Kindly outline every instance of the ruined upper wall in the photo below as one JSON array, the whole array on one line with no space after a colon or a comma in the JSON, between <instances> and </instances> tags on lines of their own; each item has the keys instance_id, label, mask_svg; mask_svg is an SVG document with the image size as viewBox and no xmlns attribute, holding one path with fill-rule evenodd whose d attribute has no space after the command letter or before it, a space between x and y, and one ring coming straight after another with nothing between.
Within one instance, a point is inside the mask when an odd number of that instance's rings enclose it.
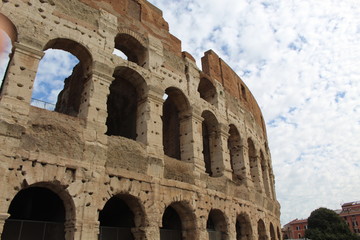
<instances>
[{"instance_id":1,"label":"ruined upper wall","mask_svg":"<svg viewBox=\"0 0 360 240\"><path fill-rule=\"evenodd\" d=\"M264 122L261 111L254 97L250 91L242 80L217 54L209 49L201 59L203 72L210 77L221 83L225 90L232 96L241 101L246 110L252 113L255 120L258 125L262 128L264 136L266 137L266 130Z\"/></svg>"},{"instance_id":2,"label":"ruined upper wall","mask_svg":"<svg viewBox=\"0 0 360 240\"><path fill-rule=\"evenodd\" d=\"M88 26L90 22L95 26L98 24L96 20L93 16L100 13L93 12L97 10L105 10L118 18L118 27L120 28L123 26L129 27L129 21L132 29L145 35L149 33L158 38L162 41L164 48L180 56L181 56L181 41L171 34L169 32L169 26L163 17L162 11L150 3L144 0L82 0L78 1L68 0L52 0L61 13L66 13L69 15L61 17L80 18L84 21L77 24ZM83 6L78 6L79 2Z\"/></svg>"}]
</instances>

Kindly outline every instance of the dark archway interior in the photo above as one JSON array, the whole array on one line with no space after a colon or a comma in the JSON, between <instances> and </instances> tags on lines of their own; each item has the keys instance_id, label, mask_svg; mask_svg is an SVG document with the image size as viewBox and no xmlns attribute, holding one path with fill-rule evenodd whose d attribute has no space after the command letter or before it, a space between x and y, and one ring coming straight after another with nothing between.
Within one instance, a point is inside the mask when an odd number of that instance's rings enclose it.
<instances>
[{"instance_id":1,"label":"dark archway interior","mask_svg":"<svg viewBox=\"0 0 360 240\"><path fill-rule=\"evenodd\" d=\"M9 208L10 219L29 220L37 221L60 222L65 222L65 210L64 205L62 201L55 193L50 190L45 188L35 187L31 187L23 190L18 193L13 200Z\"/></svg>"},{"instance_id":2,"label":"dark archway interior","mask_svg":"<svg viewBox=\"0 0 360 240\"><path fill-rule=\"evenodd\" d=\"M236 240L251 240L252 238L252 231L250 223L246 218L247 217L240 215L242 216L239 216L236 222Z\"/></svg>"},{"instance_id":3,"label":"dark archway interior","mask_svg":"<svg viewBox=\"0 0 360 240\"><path fill-rule=\"evenodd\" d=\"M115 196L108 200L103 209L99 214L100 230L99 240L111 240L109 239L118 240L133 240L134 238L132 234L131 229L135 227L134 214L129 207L125 201L116 196Z\"/></svg>"},{"instance_id":4,"label":"dark archway interior","mask_svg":"<svg viewBox=\"0 0 360 240\"><path fill-rule=\"evenodd\" d=\"M124 201L117 197L112 197L105 205L102 211L100 211L99 216L100 226L115 227L121 227L130 228L135 227L134 219L134 215L130 208L128 206Z\"/></svg>"},{"instance_id":5,"label":"dark archway interior","mask_svg":"<svg viewBox=\"0 0 360 240\"><path fill-rule=\"evenodd\" d=\"M122 79L119 75L112 83L110 86L110 93L107 100L107 107L108 115L106 123L107 127L106 135L122 136L131 139L136 140L136 126L137 106L137 102L138 98L136 88L129 82L123 78Z\"/></svg>"},{"instance_id":6,"label":"dark archway interior","mask_svg":"<svg viewBox=\"0 0 360 240\"><path fill-rule=\"evenodd\" d=\"M144 46L143 47L139 41L130 35L126 34L118 34L115 39L115 48L119 50L124 53L127 57L129 61L133 62L143 67L146 63L146 49Z\"/></svg>"},{"instance_id":7,"label":"dark archway interior","mask_svg":"<svg viewBox=\"0 0 360 240\"><path fill-rule=\"evenodd\" d=\"M272 224L270 224L270 234L271 240L276 240L274 228Z\"/></svg>"},{"instance_id":8,"label":"dark archway interior","mask_svg":"<svg viewBox=\"0 0 360 240\"><path fill-rule=\"evenodd\" d=\"M63 202L55 193L48 189L39 187L33 187L23 190L18 193L10 204L9 211L10 217L6 220L1 238L3 240L42 240L46 239L59 240L65 240L65 234L64 224L65 220L65 210Z\"/></svg>"},{"instance_id":9,"label":"dark archway interior","mask_svg":"<svg viewBox=\"0 0 360 240\"><path fill-rule=\"evenodd\" d=\"M167 207L163 215L162 222L162 229L179 230L183 229L182 228L182 225L180 217L176 211L175 209L170 206L168 207Z\"/></svg>"},{"instance_id":10,"label":"dark archway interior","mask_svg":"<svg viewBox=\"0 0 360 240\"><path fill-rule=\"evenodd\" d=\"M217 120L214 115L214 114L209 111L204 111L202 114L203 119L202 124L202 130L203 150L203 154L205 166L205 170L208 175L213 176L218 173L219 168L215 168L215 167L212 162L216 159L212 159L216 156L216 153L220 150L216 147L218 146L217 142L218 140L217 136L218 124Z\"/></svg>"},{"instance_id":11,"label":"dark archway interior","mask_svg":"<svg viewBox=\"0 0 360 240\"><path fill-rule=\"evenodd\" d=\"M239 157L240 151L241 145L240 147L241 142L240 139L240 135L238 131L235 126L231 124L229 130L229 135L230 135L228 139L228 146L230 153L230 162L232 170L234 171L235 158L236 159L240 158ZM238 176L239 178L241 177L239 176Z\"/></svg>"},{"instance_id":12,"label":"dark archway interior","mask_svg":"<svg viewBox=\"0 0 360 240\"><path fill-rule=\"evenodd\" d=\"M215 103L216 95L216 89L212 83L211 82L211 81L205 78L201 78L200 81L198 88L199 89L197 89L200 94L201 99L202 98L211 104L213 104Z\"/></svg>"},{"instance_id":13,"label":"dark archway interior","mask_svg":"<svg viewBox=\"0 0 360 240\"><path fill-rule=\"evenodd\" d=\"M211 176L212 174L211 166L211 162L210 143L210 136L209 132L208 127L205 121L203 121L202 124L202 129L203 147L203 154L205 165L205 172Z\"/></svg>"},{"instance_id":14,"label":"dark archway interior","mask_svg":"<svg viewBox=\"0 0 360 240\"><path fill-rule=\"evenodd\" d=\"M265 240L267 239L265 225L263 221L261 220L259 220L258 223L258 239L261 240Z\"/></svg>"},{"instance_id":15,"label":"dark archway interior","mask_svg":"<svg viewBox=\"0 0 360 240\"><path fill-rule=\"evenodd\" d=\"M163 140L164 154L170 157L181 160L180 147L180 127L179 110L176 105L175 100L173 95L171 93L166 100L163 105L163 114L162 118L163 124Z\"/></svg>"}]
</instances>

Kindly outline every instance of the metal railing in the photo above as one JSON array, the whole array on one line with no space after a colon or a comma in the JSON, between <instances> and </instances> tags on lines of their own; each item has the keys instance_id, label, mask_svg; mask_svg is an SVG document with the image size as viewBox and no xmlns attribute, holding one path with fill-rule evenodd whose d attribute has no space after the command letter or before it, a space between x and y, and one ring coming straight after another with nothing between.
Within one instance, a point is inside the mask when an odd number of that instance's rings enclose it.
<instances>
[{"instance_id":1,"label":"metal railing","mask_svg":"<svg viewBox=\"0 0 360 240\"><path fill-rule=\"evenodd\" d=\"M37 99L33 98L32 97L30 105L31 104L33 106L44 109L51 111L54 111L56 105L52 103L47 102Z\"/></svg>"},{"instance_id":2,"label":"metal railing","mask_svg":"<svg viewBox=\"0 0 360 240\"><path fill-rule=\"evenodd\" d=\"M9 219L5 221L4 229L2 235L2 240L50 240L48 239L55 240L65 240L64 225L63 223L51 222L37 221L23 220Z\"/></svg>"},{"instance_id":3,"label":"metal railing","mask_svg":"<svg viewBox=\"0 0 360 240\"><path fill-rule=\"evenodd\" d=\"M180 240L182 239L182 235L181 230L165 229L160 229L160 240Z\"/></svg>"},{"instance_id":4,"label":"metal railing","mask_svg":"<svg viewBox=\"0 0 360 240\"><path fill-rule=\"evenodd\" d=\"M99 240L133 240L134 238L131 231L131 228L117 227L111 227L101 226L100 229Z\"/></svg>"}]
</instances>

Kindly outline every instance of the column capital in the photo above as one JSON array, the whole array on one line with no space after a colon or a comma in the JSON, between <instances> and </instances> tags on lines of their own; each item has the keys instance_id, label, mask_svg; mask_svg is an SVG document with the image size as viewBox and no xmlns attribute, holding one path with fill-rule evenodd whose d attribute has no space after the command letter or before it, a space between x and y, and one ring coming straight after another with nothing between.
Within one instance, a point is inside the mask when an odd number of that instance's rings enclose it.
<instances>
[{"instance_id":1,"label":"column capital","mask_svg":"<svg viewBox=\"0 0 360 240\"><path fill-rule=\"evenodd\" d=\"M36 49L31 46L27 45L23 43L21 43L15 42L14 45L15 51L20 52L24 54L31 55L37 59L40 60L44 55L45 54L43 50L39 49Z\"/></svg>"},{"instance_id":2,"label":"column capital","mask_svg":"<svg viewBox=\"0 0 360 240\"><path fill-rule=\"evenodd\" d=\"M0 221L4 221L10 217L10 214L8 213L0 213Z\"/></svg>"}]
</instances>

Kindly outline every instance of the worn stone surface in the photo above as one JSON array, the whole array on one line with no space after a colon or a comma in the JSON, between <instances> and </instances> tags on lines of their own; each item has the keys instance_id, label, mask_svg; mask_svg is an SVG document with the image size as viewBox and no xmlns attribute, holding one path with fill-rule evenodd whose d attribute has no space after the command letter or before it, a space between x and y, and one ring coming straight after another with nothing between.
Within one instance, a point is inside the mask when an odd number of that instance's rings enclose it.
<instances>
[{"instance_id":1,"label":"worn stone surface","mask_svg":"<svg viewBox=\"0 0 360 240\"><path fill-rule=\"evenodd\" d=\"M181 239L192 240L198 239L245 240L265 239L280 240L280 206L276 199L274 178L263 117L256 100L240 77L213 51L207 51L202 59L202 71L197 67L194 59L188 52L181 52L181 41L169 33L168 23L163 19L161 10L144 0L12 0L0 2L0 20L10 22L7 31L12 40L13 50L0 95L0 179L4 184L0 184L0 230L6 233L6 218L12 219L10 205L18 200L25 206L32 193L39 191L47 197L59 198L64 208L62 213L66 240L96 240L110 220L129 230L134 239L165 239L164 230L175 224L170 216L177 216L180 222L177 226ZM35 76L44 51L50 48L61 49L75 55L81 62L67 80L54 112L30 105ZM115 48L126 54L127 60L111 54ZM107 219L117 208L121 208L122 215Z\"/></svg>"}]
</instances>

